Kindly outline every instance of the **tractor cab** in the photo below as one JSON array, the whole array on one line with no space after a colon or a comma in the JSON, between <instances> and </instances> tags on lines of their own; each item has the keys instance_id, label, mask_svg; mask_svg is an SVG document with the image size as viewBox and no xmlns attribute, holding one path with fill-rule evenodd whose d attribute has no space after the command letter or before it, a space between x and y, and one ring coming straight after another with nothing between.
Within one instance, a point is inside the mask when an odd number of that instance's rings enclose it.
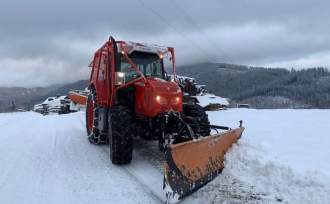
<instances>
[{"instance_id":1,"label":"tractor cab","mask_svg":"<svg viewBox=\"0 0 330 204\"><path fill-rule=\"evenodd\" d=\"M134 52L128 55L128 56L136 66L143 75L147 78L154 78L163 79L165 78L164 71L163 61L162 60L157 54L153 53L149 53L137 51L134 51ZM139 74L137 70L133 68L125 56L121 56L120 59L120 68L119 66L120 71L124 73L125 77L125 81L128 82L136 78Z\"/></svg>"},{"instance_id":2,"label":"tractor cab","mask_svg":"<svg viewBox=\"0 0 330 204\"><path fill-rule=\"evenodd\" d=\"M166 71L171 70L172 65L172 72L174 77L173 81L176 80L176 75L174 53L174 49L170 47L166 47L155 45L145 44L130 42L117 41L118 53L116 68L116 75L118 78L115 85L121 85L121 84L130 82L130 81L142 76L145 78L156 78L160 79L169 80L169 76L168 76Z\"/></svg>"},{"instance_id":3,"label":"tractor cab","mask_svg":"<svg viewBox=\"0 0 330 204\"><path fill-rule=\"evenodd\" d=\"M119 42L119 59L117 59L120 63L117 64L116 71L116 85L119 87L128 87L134 89L135 101L134 109L136 114L140 116L154 117L160 114L169 112L170 111L182 112L182 92L175 80L175 66L173 62L174 59L172 54L174 53L173 49L154 45L150 45L128 42L130 43ZM165 70L165 65L172 65L174 78L170 79ZM124 97L116 97L120 99Z\"/></svg>"}]
</instances>

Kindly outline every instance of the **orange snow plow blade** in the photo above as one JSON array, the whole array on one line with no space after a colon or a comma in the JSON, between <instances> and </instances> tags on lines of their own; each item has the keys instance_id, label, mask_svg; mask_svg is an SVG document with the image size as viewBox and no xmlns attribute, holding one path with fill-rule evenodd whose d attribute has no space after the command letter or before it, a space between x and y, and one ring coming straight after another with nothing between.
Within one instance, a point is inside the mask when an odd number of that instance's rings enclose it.
<instances>
[{"instance_id":1,"label":"orange snow plow blade","mask_svg":"<svg viewBox=\"0 0 330 204\"><path fill-rule=\"evenodd\" d=\"M177 144L170 145L165 153L164 176L164 187L168 201L178 200L187 195L195 191L207 183L214 179L217 175L221 173L224 166L224 158L226 153L229 149L241 136L245 128L241 127L236 129L226 131L226 132L201 138L199 139Z\"/></svg>"}]
</instances>

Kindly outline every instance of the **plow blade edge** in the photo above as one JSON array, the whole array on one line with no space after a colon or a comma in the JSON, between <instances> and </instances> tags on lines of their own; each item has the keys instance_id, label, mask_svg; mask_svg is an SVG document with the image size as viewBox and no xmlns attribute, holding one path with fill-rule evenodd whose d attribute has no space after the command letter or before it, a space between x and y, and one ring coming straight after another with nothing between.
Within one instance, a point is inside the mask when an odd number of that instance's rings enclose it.
<instances>
[{"instance_id":1,"label":"plow blade edge","mask_svg":"<svg viewBox=\"0 0 330 204\"><path fill-rule=\"evenodd\" d=\"M178 200L195 191L215 178L221 172L224 167L224 162L225 154L229 149L241 136L245 128L241 127L236 129L230 130L223 133L205 137L199 139L177 144L171 145L168 148L165 154L164 173L164 186L168 200Z\"/></svg>"}]
</instances>

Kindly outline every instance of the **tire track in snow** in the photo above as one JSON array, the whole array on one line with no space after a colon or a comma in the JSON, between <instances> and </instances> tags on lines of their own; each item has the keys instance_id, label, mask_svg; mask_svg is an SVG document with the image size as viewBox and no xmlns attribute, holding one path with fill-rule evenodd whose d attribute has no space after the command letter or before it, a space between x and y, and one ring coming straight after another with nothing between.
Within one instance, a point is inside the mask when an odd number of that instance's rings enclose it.
<instances>
[{"instance_id":1,"label":"tire track in snow","mask_svg":"<svg viewBox=\"0 0 330 204\"><path fill-rule=\"evenodd\" d=\"M143 167L143 170L146 170L148 163L147 165L144 161L144 165L140 165L139 167L135 161L132 165L133 161L132 163L127 165L117 166L118 167L122 169L126 174L143 187L144 191L151 195L152 197L160 203L164 203L165 201L161 196L159 192L154 190L155 187L155 186L153 186L147 185L151 183L150 182L141 178L142 175L147 176L147 174L146 173L141 171L141 167ZM108 155L110 155L109 149L108 145L102 145L104 146L100 146L103 152L107 154ZM134 152L134 156L137 156L137 154L138 153ZM109 160L105 162L111 162L109 158ZM160 188L163 186L159 185ZM140 162L142 161L138 161L136 162ZM149 179L151 178L149 177L148 177ZM159 178L162 179L162 177ZM155 182L153 181L152 181L153 183ZM150 188L153 187L154 187L154 188Z\"/></svg>"},{"instance_id":2,"label":"tire track in snow","mask_svg":"<svg viewBox=\"0 0 330 204\"><path fill-rule=\"evenodd\" d=\"M145 190L151 194L152 196L157 198L160 203L166 203L166 198L165 193L163 189L163 165L162 152L159 151L158 147L157 142L139 140L141 141L135 141L136 147L133 151L133 158L131 163L127 165L119 166L129 173L135 180L145 187ZM194 197L189 196L179 201L179 203L186 204L195 203L199 203ZM103 151L109 155L110 154L108 146L103 146Z\"/></svg>"},{"instance_id":3,"label":"tire track in snow","mask_svg":"<svg viewBox=\"0 0 330 204\"><path fill-rule=\"evenodd\" d=\"M148 182L150 185L150 183L143 179L141 179L141 173L145 173L143 172L145 169L143 164L143 168L141 172L141 168L137 169L135 169L139 166L135 164L137 163L133 161L135 165L134 166L131 164L119 166L116 165L116 167L120 168L131 178L136 182L140 184L145 192L149 194L153 199L159 203L164 203L165 201L162 197L160 192L159 191L155 192L153 186L148 185ZM109 147L108 145L99 145L99 146L104 154L105 153L109 156L110 154ZM85 128L85 123L82 118L84 116L80 115L79 120L80 123L82 128ZM106 162L111 162L109 157L109 160L102 159ZM134 151L133 156L137 156L137 155L136 151L135 153ZM159 179L162 179L161 175L160 177L159 175ZM163 185L159 185L160 189ZM86 142L88 142L87 137L86 138ZM143 163L147 166L149 164ZM159 183L155 184L158 185L158 184Z\"/></svg>"}]
</instances>

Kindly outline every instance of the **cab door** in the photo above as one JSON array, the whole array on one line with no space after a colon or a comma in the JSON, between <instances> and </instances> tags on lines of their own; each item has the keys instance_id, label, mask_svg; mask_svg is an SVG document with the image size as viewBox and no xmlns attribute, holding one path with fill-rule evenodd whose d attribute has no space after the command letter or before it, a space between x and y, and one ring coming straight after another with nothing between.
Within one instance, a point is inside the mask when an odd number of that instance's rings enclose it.
<instances>
[{"instance_id":1,"label":"cab door","mask_svg":"<svg viewBox=\"0 0 330 204\"><path fill-rule=\"evenodd\" d=\"M97 75L96 83L97 89L97 100L99 104L104 106L108 104L107 103L109 95L109 83L111 79L109 69L111 66L111 62L109 65L111 55L108 54L108 52L101 52L100 54L99 67Z\"/></svg>"}]
</instances>

